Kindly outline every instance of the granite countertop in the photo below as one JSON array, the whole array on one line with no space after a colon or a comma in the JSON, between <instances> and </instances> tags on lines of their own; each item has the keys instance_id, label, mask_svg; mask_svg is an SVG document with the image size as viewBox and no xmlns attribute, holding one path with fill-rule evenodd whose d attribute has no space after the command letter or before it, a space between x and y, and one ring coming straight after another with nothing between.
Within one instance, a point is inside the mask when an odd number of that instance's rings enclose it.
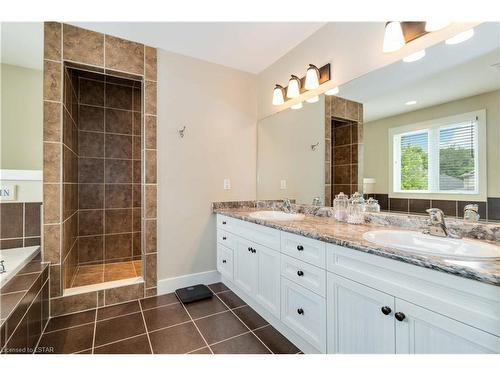
<instances>
[{"instance_id":1,"label":"granite countertop","mask_svg":"<svg viewBox=\"0 0 500 375\"><path fill-rule=\"evenodd\" d=\"M330 217L322 217L306 214L302 220L286 221L279 221L255 219L249 215L253 212L263 210L263 208L249 207L219 207L214 205L214 212L242 220L334 244L350 248L354 250L376 255L435 270L493 285L500 286L500 260L482 261L465 261L434 256L415 254L374 244L363 239L363 234L368 231L378 229L411 230L400 226L380 225L371 223L356 225L338 222ZM484 241L497 246L499 242Z\"/></svg>"}]
</instances>

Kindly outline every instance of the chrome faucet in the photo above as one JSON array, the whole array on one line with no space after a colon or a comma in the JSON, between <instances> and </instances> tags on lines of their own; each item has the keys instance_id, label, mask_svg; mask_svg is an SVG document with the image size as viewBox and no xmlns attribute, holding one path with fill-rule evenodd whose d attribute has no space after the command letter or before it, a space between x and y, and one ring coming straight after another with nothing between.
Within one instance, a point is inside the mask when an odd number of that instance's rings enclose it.
<instances>
[{"instance_id":1,"label":"chrome faucet","mask_svg":"<svg viewBox=\"0 0 500 375\"><path fill-rule=\"evenodd\" d=\"M283 211L287 212L291 212L291 203L290 199L287 198L283 200L283 202L282 207Z\"/></svg>"},{"instance_id":2,"label":"chrome faucet","mask_svg":"<svg viewBox=\"0 0 500 375\"><path fill-rule=\"evenodd\" d=\"M464 208L464 221L471 223L475 223L479 221L480 216L478 212L479 209L477 204L467 204Z\"/></svg>"},{"instance_id":3,"label":"chrome faucet","mask_svg":"<svg viewBox=\"0 0 500 375\"><path fill-rule=\"evenodd\" d=\"M4 264L4 260L1 260L0 263L0 274L3 273L7 272L6 271L6 269Z\"/></svg>"},{"instance_id":4,"label":"chrome faucet","mask_svg":"<svg viewBox=\"0 0 500 375\"><path fill-rule=\"evenodd\" d=\"M321 204L321 202L320 197L314 197L312 203L313 206L320 206Z\"/></svg>"},{"instance_id":5,"label":"chrome faucet","mask_svg":"<svg viewBox=\"0 0 500 375\"><path fill-rule=\"evenodd\" d=\"M445 223L443 211L437 208L430 208L425 211L430 214L429 220L429 224L428 229L424 230L424 234L429 234L435 236L444 237L448 237L448 230Z\"/></svg>"}]
</instances>

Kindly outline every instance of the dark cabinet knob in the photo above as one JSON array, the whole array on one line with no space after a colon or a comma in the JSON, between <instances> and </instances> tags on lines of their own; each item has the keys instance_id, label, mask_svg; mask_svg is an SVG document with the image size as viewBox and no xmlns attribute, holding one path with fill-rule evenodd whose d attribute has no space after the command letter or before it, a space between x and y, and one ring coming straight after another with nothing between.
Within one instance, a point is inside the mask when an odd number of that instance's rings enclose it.
<instances>
[{"instance_id":1,"label":"dark cabinet knob","mask_svg":"<svg viewBox=\"0 0 500 375\"><path fill-rule=\"evenodd\" d=\"M254 249L252 249L252 253L256 253L256 250Z\"/></svg>"},{"instance_id":2,"label":"dark cabinet knob","mask_svg":"<svg viewBox=\"0 0 500 375\"><path fill-rule=\"evenodd\" d=\"M297 248L298 251L303 251L304 249L302 245L298 245Z\"/></svg>"},{"instance_id":3,"label":"dark cabinet knob","mask_svg":"<svg viewBox=\"0 0 500 375\"><path fill-rule=\"evenodd\" d=\"M225 225L226 225L226 221L222 221L222 224Z\"/></svg>"},{"instance_id":4,"label":"dark cabinet knob","mask_svg":"<svg viewBox=\"0 0 500 375\"><path fill-rule=\"evenodd\" d=\"M252 250L252 247L248 247L248 251L251 252L252 252L253 248Z\"/></svg>"},{"instance_id":5,"label":"dark cabinet knob","mask_svg":"<svg viewBox=\"0 0 500 375\"><path fill-rule=\"evenodd\" d=\"M221 262L225 264L226 262L226 260L224 260Z\"/></svg>"},{"instance_id":6,"label":"dark cabinet knob","mask_svg":"<svg viewBox=\"0 0 500 375\"><path fill-rule=\"evenodd\" d=\"M386 306L383 306L381 309L382 313L385 315L389 315L391 312L392 311L390 307Z\"/></svg>"},{"instance_id":7,"label":"dark cabinet knob","mask_svg":"<svg viewBox=\"0 0 500 375\"><path fill-rule=\"evenodd\" d=\"M227 239L226 236L223 236L222 239L225 240Z\"/></svg>"},{"instance_id":8,"label":"dark cabinet knob","mask_svg":"<svg viewBox=\"0 0 500 375\"><path fill-rule=\"evenodd\" d=\"M300 276L304 276L304 272L300 270L298 272L297 270L297 275Z\"/></svg>"},{"instance_id":9,"label":"dark cabinet knob","mask_svg":"<svg viewBox=\"0 0 500 375\"><path fill-rule=\"evenodd\" d=\"M404 313L400 312L396 312L394 316L395 316L395 318L399 321L403 321L405 318L406 317Z\"/></svg>"},{"instance_id":10,"label":"dark cabinet knob","mask_svg":"<svg viewBox=\"0 0 500 375\"><path fill-rule=\"evenodd\" d=\"M304 315L304 310L302 308L298 308L300 309L297 309L297 313L300 315Z\"/></svg>"}]
</instances>

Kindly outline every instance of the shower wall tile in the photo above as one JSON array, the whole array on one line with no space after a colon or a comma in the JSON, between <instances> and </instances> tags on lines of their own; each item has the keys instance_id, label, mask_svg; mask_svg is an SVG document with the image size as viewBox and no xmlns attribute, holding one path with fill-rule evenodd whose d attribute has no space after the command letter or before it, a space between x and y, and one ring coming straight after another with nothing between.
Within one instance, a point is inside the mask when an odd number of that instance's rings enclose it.
<instances>
[{"instance_id":1,"label":"shower wall tile","mask_svg":"<svg viewBox=\"0 0 500 375\"><path fill-rule=\"evenodd\" d=\"M157 97L157 86L156 82L149 81L145 81L145 113L148 114L156 115L157 111L156 109Z\"/></svg>"},{"instance_id":2,"label":"shower wall tile","mask_svg":"<svg viewBox=\"0 0 500 375\"><path fill-rule=\"evenodd\" d=\"M79 104L91 105L96 106L104 106L104 82L97 81L88 79L80 78L79 81Z\"/></svg>"},{"instance_id":3,"label":"shower wall tile","mask_svg":"<svg viewBox=\"0 0 500 375\"><path fill-rule=\"evenodd\" d=\"M126 184L105 184L105 196L106 208L132 208L132 185Z\"/></svg>"},{"instance_id":4,"label":"shower wall tile","mask_svg":"<svg viewBox=\"0 0 500 375\"><path fill-rule=\"evenodd\" d=\"M142 216L142 212L141 208L133 208L133 232L140 232L141 230Z\"/></svg>"},{"instance_id":5,"label":"shower wall tile","mask_svg":"<svg viewBox=\"0 0 500 375\"><path fill-rule=\"evenodd\" d=\"M128 233L132 232L132 209L106 209L105 212L105 234L122 233Z\"/></svg>"},{"instance_id":6,"label":"shower wall tile","mask_svg":"<svg viewBox=\"0 0 500 375\"><path fill-rule=\"evenodd\" d=\"M146 150L145 153L145 177L146 183L151 184L153 184L157 182L157 158L156 151L154 150Z\"/></svg>"},{"instance_id":7,"label":"shower wall tile","mask_svg":"<svg viewBox=\"0 0 500 375\"><path fill-rule=\"evenodd\" d=\"M133 104L132 111L140 113L142 110L142 96L141 89L136 87L136 88L133 89Z\"/></svg>"},{"instance_id":8,"label":"shower wall tile","mask_svg":"<svg viewBox=\"0 0 500 375\"><path fill-rule=\"evenodd\" d=\"M157 50L154 48L146 46L145 49L145 79L153 81L157 81Z\"/></svg>"},{"instance_id":9,"label":"shower wall tile","mask_svg":"<svg viewBox=\"0 0 500 375\"><path fill-rule=\"evenodd\" d=\"M62 27L61 23L53 22L46 22L44 25L44 59L59 61L61 58L61 43Z\"/></svg>"},{"instance_id":10,"label":"shower wall tile","mask_svg":"<svg viewBox=\"0 0 500 375\"><path fill-rule=\"evenodd\" d=\"M107 108L105 113L106 119L106 132L132 135L132 128L133 112L126 110L111 109Z\"/></svg>"},{"instance_id":11,"label":"shower wall tile","mask_svg":"<svg viewBox=\"0 0 500 375\"><path fill-rule=\"evenodd\" d=\"M145 252L148 253L153 253L157 252L157 222L154 218L153 220L145 220Z\"/></svg>"},{"instance_id":12,"label":"shower wall tile","mask_svg":"<svg viewBox=\"0 0 500 375\"><path fill-rule=\"evenodd\" d=\"M116 288L107 289L104 291L105 295L105 305L111 305L132 300L136 299L140 299L144 297L144 283L139 283L135 284Z\"/></svg>"},{"instance_id":13,"label":"shower wall tile","mask_svg":"<svg viewBox=\"0 0 500 375\"><path fill-rule=\"evenodd\" d=\"M49 225L44 225L44 252L43 256L44 260L52 263L56 263L59 261L60 251L60 243L61 237L60 224L53 224Z\"/></svg>"},{"instance_id":14,"label":"shower wall tile","mask_svg":"<svg viewBox=\"0 0 500 375\"><path fill-rule=\"evenodd\" d=\"M79 184L79 190L78 188L79 196L79 202L78 209L100 209L104 208L104 184Z\"/></svg>"},{"instance_id":15,"label":"shower wall tile","mask_svg":"<svg viewBox=\"0 0 500 375\"><path fill-rule=\"evenodd\" d=\"M43 118L44 124L43 129L43 141L60 142L61 140L61 117L62 107L61 103L51 102L45 101L43 105Z\"/></svg>"},{"instance_id":16,"label":"shower wall tile","mask_svg":"<svg viewBox=\"0 0 500 375\"><path fill-rule=\"evenodd\" d=\"M127 233L123 234L111 234L105 235L105 250L104 252L105 260L108 261L115 259L126 259L130 260L132 253L132 233Z\"/></svg>"},{"instance_id":17,"label":"shower wall tile","mask_svg":"<svg viewBox=\"0 0 500 375\"><path fill-rule=\"evenodd\" d=\"M101 66L104 66L104 34L103 34L66 24L63 24L63 43L64 59L86 64Z\"/></svg>"},{"instance_id":18,"label":"shower wall tile","mask_svg":"<svg viewBox=\"0 0 500 375\"><path fill-rule=\"evenodd\" d=\"M156 116L146 116L145 131L145 148L148 149L156 149L156 145L157 125L156 120L157 120Z\"/></svg>"},{"instance_id":19,"label":"shower wall tile","mask_svg":"<svg viewBox=\"0 0 500 375\"><path fill-rule=\"evenodd\" d=\"M79 236L95 235L104 233L104 219L103 210L78 210L79 230Z\"/></svg>"},{"instance_id":20,"label":"shower wall tile","mask_svg":"<svg viewBox=\"0 0 500 375\"><path fill-rule=\"evenodd\" d=\"M78 153L80 157L95 157L100 158L104 157L104 140L103 133L82 131L79 131L78 139L79 147L79 153Z\"/></svg>"},{"instance_id":21,"label":"shower wall tile","mask_svg":"<svg viewBox=\"0 0 500 375\"><path fill-rule=\"evenodd\" d=\"M78 260L79 264L84 264L97 263L101 262L104 258L104 238L103 234L98 236L86 236L78 238Z\"/></svg>"},{"instance_id":22,"label":"shower wall tile","mask_svg":"<svg viewBox=\"0 0 500 375\"><path fill-rule=\"evenodd\" d=\"M145 270L146 270L145 280L146 288L151 287L155 287L157 283L157 257L156 253L154 254L146 254Z\"/></svg>"},{"instance_id":23,"label":"shower wall tile","mask_svg":"<svg viewBox=\"0 0 500 375\"><path fill-rule=\"evenodd\" d=\"M133 160L133 183L140 184L141 182L142 174L141 176L142 170L142 165L141 160Z\"/></svg>"},{"instance_id":24,"label":"shower wall tile","mask_svg":"<svg viewBox=\"0 0 500 375\"><path fill-rule=\"evenodd\" d=\"M145 218L156 218L157 214L157 204L156 206L157 198L157 189L156 185L145 185Z\"/></svg>"},{"instance_id":25,"label":"shower wall tile","mask_svg":"<svg viewBox=\"0 0 500 375\"><path fill-rule=\"evenodd\" d=\"M136 135L141 136L142 134L142 129L143 123L142 125L143 117L141 114L141 112L138 112L134 111L133 114L132 119L133 117L133 134Z\"/></svg>"},{"instance_id":26,"label":"shower wall tile","mask_svg":"<svg viewBox=\"0 0 500 375\"><path fill-rule=\"evenodd\" d=\"M78 167L79 179L79 184L86 183L104 183L104 159L96 158L88 158L80 157L78 161L79 163Z\"/></svg>"},{"instance_id":27,"label":"shower wall tile","mask_svg":"<svg viewBox=\"0 0 500 375\"><path fill-rule=\"evenodd\" d=\"M106 36L105 44L106 62L106 68L114 69L144 75L144 45L119 38L111 36Z\"/></svg>"},{"instance_id":28,"label":"shower wall tile","mask_svg":"<svg viewBox=\"0 0 500 375\"><path fill-rule=\"evenodd\" d=\"M107 159L105 165L105 178L107 183L132 183L132 161L130 160L111 159Z\"/></svg>"},{"instance_id":29,"label":"shower wall tile","mask_svg":"<svg viewBox=\"0 0 500 375\"><path fill-rule=\"evenodd\" d=\"M106 83L105 107L110 108L129 110L133 109L132 108L132 86L126 86Z\"/></svg>"},{"instance_id":30,"label":"shower wall tile","mask_svg":"<svg viewBox=\"0 0 500 375\"><path fill-rule=\"evenodd\" d=\"M43 96L44 100L61 101L62 91L62 63L46 60L44 62Z\"/></svg>"},{"instance_id":31,"label":"shower wall tile","mask_svg":"<svg viewBox=\"0 0 500 375\"><path fill-rule=\"evenodd\" d=\"M97 292L90 292L88 293L82 293L74 295L57 298L52 299L50 304L51 312L51 316L56 317L54 316L64 315L79 311L93 309L97 307Z\"/></svg>"},{"instance_id":32,"label":"shower wall tile","mask_svg":"<svg viewBox=\"0 0 500 375\"><path fill-rule=\"evenodd\" d=\"M126 159L132 159L132 136L127 135L109 134L105 134L105 158Z\"/></svg>"},{"instance_id":33,"label":"shower wall tile","mask_svg":"<svg viewBox=\"0 0 500 375\"><path fill-rule=\"evenodd\" d=\"M44 142L43 149L43 159L44 164L43 171L43 177L44 183L56 183L60 182L61 178L61 143L52 143Z\"/></svg>"},{"instance_id":34,"label":"shower wall tile","mask_svg":"<svg viewBox=\"0 0 500 375\"><path fill-rule=\"evenodd\" d=\"M45 183L43 189L43 196L44 224L51 224L60 223L61 192L60 184L49 184Z\"/></svg>"},{"instance_id":35,"label":"shower wall tile","mask_svg":"<svg viewBox=\"0 0 500 375\"><path fill-rule=\"evenodd\" d=\"M78 124L79 130L94 131L104 131L104 107L89 106L80 104L79 107L79 120Z\"/></svg>"}]
</instances>

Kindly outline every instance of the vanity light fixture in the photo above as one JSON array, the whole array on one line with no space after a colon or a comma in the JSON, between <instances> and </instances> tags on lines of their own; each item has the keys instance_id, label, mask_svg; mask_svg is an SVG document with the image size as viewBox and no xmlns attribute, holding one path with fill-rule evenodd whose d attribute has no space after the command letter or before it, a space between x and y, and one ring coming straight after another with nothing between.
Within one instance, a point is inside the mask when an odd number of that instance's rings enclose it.
<instances>
[{"instance_id":1,"label":"vanity light fixture","mask_svg":"<svg viewBox=\"0 0 500 375\"><path fill-rule=\"evenodd\" d=\"M411 54L403 58L403 61L406 62L413 62L419 60L424 57L426 53L425 50L425 49Z\"/></svg>"},{"instance_id":2,"label":"vanity light fixture","mask_svg":"<svg viewBox=\"0 0 500 375\"><path fill-rule=\"evenodd\" d=\"M408 106L414 105L418 102L415 100L412 100L408 101L404 104Z\"/></svg>"},{"instance_id":3,"label":"vanity light fixture","mask_svg":"<svg viewBox=\"0 0 500 375\"><path fill-rule=\"evenodd\" d=\"M425 31L428 32L432 32L440 30L450 25L451 22L447 21L439 21L433 20L435 21L426 21L425 26Z\"/></svg>"},{"instance_id":4,"label":"vanity light fixture","mask_svg":"<svg viewBox=\"0 0 500 375\"><path fill-rule=\"evenodd\" d=\"M273 95L272 104L275 105L280 105L284 104L284 90L282 86L278 84L277 83L273 91Z\"/></svg>"},{"instance_id":5,"label":"vanity light fixture","mask_svg":"<svg viewBox=\"0 0 500 375\"><path fill-rule=\"evenodd\" d=\"M301 109L303 106L302 102L300 102L296 104L291 106L291 109Z\"/></svg>"},{"instance_id":6,"label":"vanity light fixture","mask_svg":"<svg viewBox=\"0 0 500 375\"><path fill-rule=\"evenodd\" d=\"M393 52L403 47L406 44L401 25L401 22L397 21L391 21L386 23L385 27L385 31L383 45L383 52L385 53L389 52Z\"/></svg>"},{"instance_id":7,"label":"vanity light fixture","mask_svg":"<svg viewBox=\"0 0 500 375\"><path fill-rule=\"evenodd\" d=\"M330 89L325 92L325 95L329 96L338 94L339 92L339 88L337 87L333 87L335 88Z\"/></svg>"},{"instance_id":8,"label":"vanity light fixture","mask_svg":"<svg viewBox=\"0 0 500 375\"><path fill-rule=\"evenodd\" d=\"M286 93L287 98L295 98L299 96L300 94L300 90L301 84L300 80L297 76L293 75L291 75L287 89L287 95Z\"/></svg>"},{"instance_id":9,"label":"vanity light fixture","mask_svg":"<svg viewBox=\"0 0 500 375\"><path fill-rule=\"evenodd\" d=\"M471 38L474 34L474 29L470 29L468 30L460 33L450 38L445 41L446 44L451 45L457 44L465 41Z\"/></svg>"},{"instance_id":10,"label":"vanity light fixture","mask_svg":"<svg viewBox=\"0 0 500 375\"><path fill-rule=\"evenodd\" d=\"M319 101L319 96L315 96L313 97L312 97L308 99L306 99L306 102L309 103L315 103Z\"/></svg>"},{"instance_id":11,"label":"vanity light fixture","mask_svg":"<svg viewBox=\"0 0 500 375\"><path fill-rule=\"evenodd\" d=\"M311 90L315 89L319 87L319 82L320 74L319 70L315 65L311 64L309 64L309 66L307 70L305 80L305 84L304 86L306 90Z\"/></svg>"}]
</instances>

